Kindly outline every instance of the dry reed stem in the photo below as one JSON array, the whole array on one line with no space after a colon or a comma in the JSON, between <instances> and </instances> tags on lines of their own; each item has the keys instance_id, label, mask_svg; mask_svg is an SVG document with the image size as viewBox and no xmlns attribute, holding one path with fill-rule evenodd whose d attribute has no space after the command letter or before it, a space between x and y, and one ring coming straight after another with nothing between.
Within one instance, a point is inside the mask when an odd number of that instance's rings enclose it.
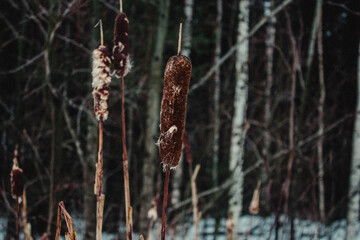
<instances>
[{"instance_id":1,"label":"dry reed stem","mask_svg":"<svg viewBox=\"0 0 360 240\"><path fill-rule=\"evenodd\" d=\"M22 222L24 230L25 236L25 240L33 240L32 236L31 235L31 227L30 223L27 223L27 200L26 195L26 191L25 187L23 192L22 199L22 210L21 208L22 220L23 220Z\"/></svg>"},{"instance_id":2,"label":"dry reed stem","mask_svg":"<svg viewBox=\"0 0 360 240\"><path fill-rule=\"evenodd\" d=\"M182 23L180 23L179 31L178 44L178 50L177 55L180 56L181 52L181 47L182 33Z\"/></svg>"},{"instance_id":3,"label":"dry reed stem","mask_svg":"<svg viewBox=\"0 0 360 240\"><path fill-rule=\"evenodd\" d=\"M130 198L130 188L129 181L128 164L128 160L126 144L126 132L125 113L125 109L124 105L125 99L124 94L125 88L124 77L130 69L129 54L129 48L128 27L129 21L126 15L123 11L122 6L122 1L120 0L120 13L116 17L115 21L114 36L114 42L113 55L114 59L115 75L121 79L121 97L122 111L121 109L122 117L122 132L123 162L124 185L125 201L126 225L126 230L127 240L132 240L132 210Z\"/></svg>"},{"instance_id":4,"label":"dry reed stem","mask_svg":"<svg viewBox=\"0 0 360 240\"><path fill-rule=\"evenodd\" d=\"M198 240L199 238L198 234L199 222L201 218L201 212L198 211L198 200L197 193L196 180L198 173L200 169L200 165L198 164L197 164L193 173L191 177L191 183L192 199L193 211L193 215L195 227L195 239Z\"/></svg>"},{"instance_id":5,"label":"dry reed stem","mask_svg":"<svg viewBox=\"0 0 360 240\"><path fill-rule=\"evenodd\" d=\"M61 215L63 215L67 226L68 232L65 233L65 240L77 240L76 232L73 229L72 218L68 212L67 211L63 202L61 201L58 205L57 225L55 240L59 240L60 239L61 223Z\"/></svg>"},{"instance_id":6,"label":"dry reed stem","mask_svg":"<svg viewBox=\"0 0 360 240\"><path fill-rule=\"evenodd\" d=\"M125 112L124 101L124 76L122 76L121 79L121 83L122 89L121 93L122 99L122 134L123 156L123 163L124 183L125 201L126 223L126 228L127 240L132 240L132 225L133 227L132 218L132 209L130 199L130 188L129 181L128 164L126 142Z\"/></svg>"},{"instance_id":7,"label":"dry reed stem","mask_svg":"<svg viewBox=\"0 0 360 240\"><path fill-rule=\"evenodd\" d=\"M100 118L99 125L99 143L98 158L98 162L96 165L96 174L95 179L94 192L96 196L97 201L96 216L96 240L101 240L102 238L102 234L103 212L104 206L105 196L102 192L102 188L103 168L103 123L102 118Z\"/></svg>"},{"instance_id":8,"label":"dry reed stem","mask_svg":"<svg viewBox=\"0 0 360 240\"><path fill-rule=\"evenodd\" d=\"M101 240L102 238L102 231L103 217L104 203L105 199L105 195L103 194L101 194L97 201L96 218L96 240Z\"/></svg>"},{"instance_id":9,"label":"dry reed stem","mask_svg":"<svg viewBox=\"0 0 360 240\"><path fill-rule=\"evenodd\" d=\"M161 240L165 240L166 226L166 212L168 197L168 189L170 174L170 168L168 165L164 167L167 169L165 170L166 172L164 186L163 206L162 213L162 221L161 236Z\"/></svg>"}]
</instances>

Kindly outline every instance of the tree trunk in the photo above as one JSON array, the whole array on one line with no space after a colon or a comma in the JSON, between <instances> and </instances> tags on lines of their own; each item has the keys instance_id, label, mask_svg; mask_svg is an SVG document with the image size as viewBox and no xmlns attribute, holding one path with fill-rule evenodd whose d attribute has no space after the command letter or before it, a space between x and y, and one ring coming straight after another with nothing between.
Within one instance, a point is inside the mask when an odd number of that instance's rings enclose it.
<instances>
[{"instance_id":1,"label":"tree trunk","mask_svg":"<svg viewBox=\"0 0 360 240\"><path fill-rule=\"evenodd\" d=\"M212 173L213 185L216 186L218 185L218 173L219 151L220 125L220 94L221 86L220 71L220 67L218 67L215 72L214 85L214 128L213 151L213 160ZM215 58L215 62L219 61L221 57L221 47L222 25L222 14L223 10L222 5L222 0L217 0L217 10L216 29L215 31L216 35Z\"/></svg>"},{"instance_id":2,"label":"tree trunk","mask_svg":"<svg viewBox=\"0 0 360 240\"><path fill-rule=\"evenodd\" d=\"M324 76L323 53L322 36L322 0L317 0L318 4L320 5L319 9L320 13L315 14L319 16L318 41L317 41L319 68L319 79L320 93L318 109L319 113L319 127L318 131L319 137L317 145L318 169L318 176L319 198L319 208L320 218L321 222L325 223L326 219L325 212L325 197L324 174L323 150L323 144L324 140L323 136L324 132L324 108L326 93L325 83Z\"/></svg>"},{"instance_id":3,"label":"tree trunk","mask_svg":"<svg viewBox=\"0 0 360 240\"><path fill-rule=\"evenodd\" d=\"M143 163L142 174L143 178L142 183L141 197L142 201L140 212L140 231L144 233L148 227L148 222L147 213L151 206L151 201L154 196L154 184L155 166L160 165L156 163L157 149L155 144L156 140L156 136L158 136L158 131L160 111L160 98L159 94L161 91L161 85L163 73L163 52L165 40L167 32L169 13L170 0L161 0L159 7L157 34L155 42L156 44L154 54L151 65L151 73L149 86L149 90L147 98L147 108L146 125L145 140L146 156Z\"/></svg>"},{"instance_id":4,"label":"tree trunk","mask_svg":"<svg viewBox=\"0 0 360 240\"><path fill-rule=\"evenodd\" d=\"M234 224L233 239L237 239L237 232L240 214L242 213L243 185L244 178L242 164L243 166L244 146L246 130L245 124L248 90L248 57L249 43L248 39L240 42L248 33L249 19L249 0L242 0L239 4L239 8L240 10L238 18L239 23L238 26L238 32L236 50L236 75L235 77L236 81L234 101L234 114L232 122L231 144L230 149L230 164L229 169L232 174L231 176L234 182L230 189L229 212L232 216Z\"/></svg>"},{"instance_id":5,"label":"tree trunk","mask_svg":"<svg viewBox=\"0 0 360 240\"><path fill-rule=\"evenodd\" d=\"M88 239L92 240L95 239L96 219L95 214L96 206L94 192L94 183L95 169L95 165L97 161L97 154L96 150L98 146L98 139L97 135L98 131L97 125L93 123L92 118L88 115L87 122L86 149L86 153L85 162L87 167L83 169L83 182L84 186L83 189L84 209L85 229L84 240Z\"/></svg>"},{"instance_id":6,"label":"tree trunk","mask_svg":"<svg viewBox=\"0 0 360 240\"><path fill-rule=\"evenodd\" d=\"M191 52L192 32L192 25L191 27L193 16L193 12L194 0L185 0L185 5L184 9L185 17L186 18L185 21L184 26L182 39L183 43L182 55L184 55L188 57L190 57Z\"/></svg>"},{"instance_id":7,"label":"tree trunk","mask_svg":"<svg viewBox=\"0 0 360 240\"><path fill-rule=\"evenodd\" d=\"M270 18L268 24L266 28L266 38L265 42L266 48L266 73L265 94L264 117L264 123L265 127L264 138L263 156L266 161L269 158L271 141L270 129L271 119L272 118L271 113L271 91L273 84L273 71L274 49L276 29L275 27L276 21L276 16ZM267 16L269 15L272 8L273 8L274 2L273 0L264 2L264 15ZM261 173L261 181L264 183L267 179L266 171L265 170L268 165L268 162L266 162Z\"/></svg>"},{"instance_id":8,"label":"tree trunk","mask_svg":"<svg viewBox=\"0 0 360 240\"><path fill-rule=\"evenodd\" d=\"M349 199L348 203L347 220L346 239L351 240L356 239L356 235L358 230L359 210L360 192L359 194L360 178L360 147L359 149L360 143L360 43L359 46L358 68L357 85L357 103L354 128L353 139L352 162L351 164L350 183L348 194L348 199Z\"/></svg>"},{"instance_id":9,"label":"tree trunk","mask_svg":"<svg viewBox=\"0 0 360 240\"><path fill-rule=\"evenodd\" d=\"M301 97L301 101L299 117L299 124L302 124L303 122L305 111L307 95L307 90L309 83L309 81L313 59L315 44L317 33L319 26L319 19L320 21L319 15L321 12L322 5L322 1L317 1L316 4L313 22L310 39L308 51L307 55L306 66L305 83L305 87L303 90ZM301 135L301 131L302 127L300 125L299 127L300 133Z\"/></svg>"}]
</instances>

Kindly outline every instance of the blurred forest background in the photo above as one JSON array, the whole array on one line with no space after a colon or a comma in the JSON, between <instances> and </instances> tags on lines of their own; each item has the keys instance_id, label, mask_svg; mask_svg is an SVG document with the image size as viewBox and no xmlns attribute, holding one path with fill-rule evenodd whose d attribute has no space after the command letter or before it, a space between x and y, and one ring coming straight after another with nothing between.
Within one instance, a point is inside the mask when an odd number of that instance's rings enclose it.
<instances>
[{"instance_id":1,"label":"blurred forest background","mask_svg":"<svg viewBox=\"0 0 360 240\"><path fill-rule=\"evenodd\" d=\"M312 1L290 0L218 0L207 1L187 0L124 0L124 9L130 22L129 29L130 54L133 64L132 70L125 78L125 95L126 127L132 205L134 209L134 231L146 234L149 225L148 212L155 196L162 196L163 173L156 144L159 134L159 120L164 68L168 58L176 54L179 22L183 23L183 54L191 58L193 68L188 99L186 128L191 155L186 154L177 169L171 172L170 201L168 211L169 229L188 221L192 215L190 177L189 169L200 163L201 167L196 181L199 195L199 208L203 218L210 217L218 220L232 213L234 218L240 214L249 214L248 209L256 183L261 180L260 216L285 214L290 218L310 219L328 224L338 219L348 218L349 227L359 217L359 158L355 155L360 136L355 134L357 92L360 24L360 2L356 0L320 0ZM7 219L7 240L15 235L15 203L10 194L10 173L16 144L18 144L20 166L23 170L27 197L27 220L32 226L32 234L55 233L57 203L64 201L69 212L87 221L85 239L94 239L95 223L95 199L93 187L98 144L98 126L94 116L91 82L91 53L100 43L99 28L94 26L102 18L105 45L112 50L114 19L119 10L118 0L1 0L0 5L0 87L1 130L0 165L0 217ZM112 78L109 102L109 119L104 122L104 191L106 195L104 215L104 231L117 233L125 221L122 160L120 79Z\"/></svg>"}]
</instances>

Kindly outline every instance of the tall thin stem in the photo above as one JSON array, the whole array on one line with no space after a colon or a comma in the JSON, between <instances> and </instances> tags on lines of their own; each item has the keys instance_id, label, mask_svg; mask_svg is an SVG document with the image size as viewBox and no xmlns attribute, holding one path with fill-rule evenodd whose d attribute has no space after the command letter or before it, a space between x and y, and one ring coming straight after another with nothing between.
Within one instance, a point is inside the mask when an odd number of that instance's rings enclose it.
<instances>
[{"instance_id":1,"label":"tall thin stem","mask_svg":"<svg viewBox=\"0 0 360 240\"><path fill-rule=\"evenodd\" d=\"M123 157L123 164L124 180L125 202L126 222L126 226L127 240L133 239L132 238L132 218L131 211L132 213L130 202L130 192L129 179L127 155L126 142L126 130L125 119L124 94L125 89L124 82L124 76L122 76L121 79L121 83L122 113L122 135Z\"/></svg>"},{"instance_id":2,"label":"tall thin stem","mask_svg":"<svg viewBox=\"0 0 360 240\"><path fill-rule=\"evenodd\" d=\"M96 220L96 240L101 240L102 236L101 235L102 230L103 214L103 209L105 197L102 193L102 189L103 167L103 118L101 117L99 121L99 140L98 161L96 169L95 193L97 198Z\"/></svg>"},{"instance_id":3,"label":"tall thin stem","mask_svg":"<svg viewBox=\"0 0 360 240\"><path fill-rule=\"evenodd\" d=\"M20 228L19 224L20 226L19 217L19 197L16 197L16 239L19 240L19 226Z\"/></svg>"},{"instance_id":4,"label":"tall thin stem","mask_svg":"<svg viewBox=\"0 0 360 240\"><path fill-rule=\"evenodd\" d=\"M178 44L178 48L177 55L180 56L181 52L181 48L182 34L182 23L180 23L179 30Z\"/></svg>"},{"instance_id":5,"label":"tall thin stem","mask_svg":"<svg viewBox=\"0 0 360 240\"><path fill-rule=\"evenodd\" d=\"M166 226L166 212L168 197L168 189L170 174L170 167L168 166L166 166L166 172L164 186L163 206L162 213L162 221L161 236L161 240L165 240Z\"/></svg>"}]
</instances>

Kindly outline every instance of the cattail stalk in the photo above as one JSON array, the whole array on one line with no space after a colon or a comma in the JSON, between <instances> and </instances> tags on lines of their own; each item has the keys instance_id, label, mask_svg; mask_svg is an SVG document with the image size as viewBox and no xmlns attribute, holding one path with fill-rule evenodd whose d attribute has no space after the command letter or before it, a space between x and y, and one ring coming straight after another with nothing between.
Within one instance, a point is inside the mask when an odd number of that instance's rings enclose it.
<instances>
[{"instance_id":1,"label":"cattail stalk","mask_svg":"<svg viewBox=\"0 0 360 240\"><path fill-rule=\"evenodd\" d=\"M95 178L94 193L96 196L97 201L96 216L96 240L101 240L102 225L103 219L103 210L104 206L105 196L102 192L103 166L103 121L107 119L108 115L108 106L107 101L109 94L109 86L111 81L110 70L110 66L111 62L110 58L110 54L106 47L103 43L102 23L100 19L100 24L101 44L98 48L93 51L93 68L92 72L93 80L92 84L93 88L94 105L94 109L96 117L99 121L99 138L98 161L96 165L96 173Z\"/></svg>"},{"instance_id":2,"label":"cattail stalk","mask_svg":"<svg viewBox=\"0 0 360 240\"><path fill-rule=\"evenodd\" d=\"M168 61L165 69L164 80L163 98L162 100L160 118L160 136L158 141L160 157L166 172L164 186L164 193L162 217L161 239L165 240L166 222L166 211L168 196L168 186L170 174L170 168L175 168L179 162L181 154L185 124L186 105L188 89L191 75L192 66L190 60L186 57L181 55L181 47L178 47L178 51L176 56L172 56ZM181 26L180 24L179 39L179 46L181 42Z\"/></svg>"},{"instance_id":3,"label":"cattail stalk","mask_svg":"<svg viewBox=\"0 0 360 240\"><path fill-rule=\"evenodd\" d=\"M162 221L161 236L161 240L165 240L166 232L166 212L168 197L168 189L170 174L170 168L168 165L164 168L166 168L164 187L163 205L162 212Z\"/></svg>"},{"instance_id":4,"label":"cattail stalk","mask_svg":"<svg viewBox=\"0 0 360 240\"><path fill-rule=\"evenodd\" d=\"M128 72L130 68L129 55L128 27L129 22L127 17L122 8L122 1L120 0L120 12L117 16L115 20L114 37L114 46L113 51L115 71L115 76L121 78L121 85L122 123L122 132L123 164L124 182L125 202L126 224L126 230L127 240L132 240L132 208L130 202L130 187L129 183L128 162L126 143L126 135L125 112L124 102L125 100L124 96L125 86L124 81L124 77Z\"/></svg>"}]
</instances>

